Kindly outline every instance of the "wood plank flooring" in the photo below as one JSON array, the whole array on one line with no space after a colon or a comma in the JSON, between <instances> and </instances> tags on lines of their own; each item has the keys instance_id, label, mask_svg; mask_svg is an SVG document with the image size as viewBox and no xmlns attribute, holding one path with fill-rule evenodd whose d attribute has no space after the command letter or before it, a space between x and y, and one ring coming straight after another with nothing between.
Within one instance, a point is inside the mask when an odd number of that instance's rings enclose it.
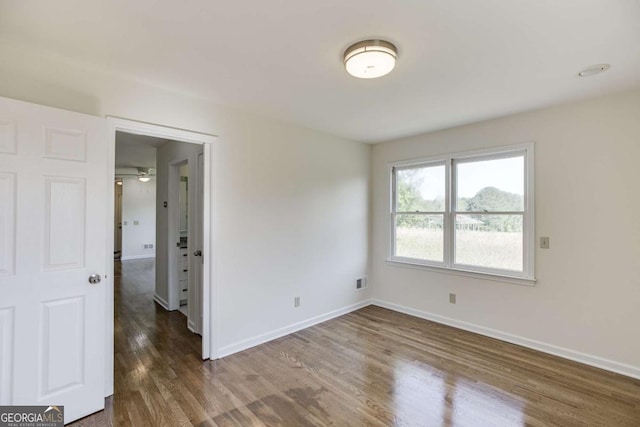
<instances>
[{"instance_id":1,"label":"wood plank flooring","mask_svg":"<svg viewBox=\"0 0 640 427\"><path fill-rule=\"evenodd\" d=\"M185 317L177 312L167 312L153 303L153 260L123 262L121 277L116 281L115 370L115 395L107 400L107 410L72 424L79 426L366 426L640 426L640 381L449 327L372 306L220 360L203 362L199 358L200 338L187 330Z\"/></svg>"}]
</instances>

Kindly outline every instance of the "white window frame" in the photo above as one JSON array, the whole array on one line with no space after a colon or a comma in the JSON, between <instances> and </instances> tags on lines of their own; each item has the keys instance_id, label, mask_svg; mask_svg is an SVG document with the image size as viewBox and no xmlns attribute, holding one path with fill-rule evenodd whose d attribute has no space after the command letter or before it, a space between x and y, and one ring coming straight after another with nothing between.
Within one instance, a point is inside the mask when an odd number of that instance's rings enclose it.
<instances>
[{"instance_id":1,"label":"white window frame","mask_svg":"<svg viewBox=\"0 0 640 427\"><path fill-rule=\"evenodd\" d=\"M479 150L453 153L441 156L408 160L389 163L388 170L390 191L389 204L390 241L387 262L394 265L462 275L526 285L533 285L535 281L535 243L534 142L490 148ZM514 213L523 217L523 268L522 272L455 263L455 216L457 212L456 176L454 169L456 164L514 157L512 156L524 154L524 211ZM445 207L443 225L444 241L443 262L438 262L395 256L396 235L395 225L397 213L394 208L396 195L395 171L398 170L441 165L445 164ZM496 212L496 214L506 214L510 212Z\"/></svg>"}]
</instances>

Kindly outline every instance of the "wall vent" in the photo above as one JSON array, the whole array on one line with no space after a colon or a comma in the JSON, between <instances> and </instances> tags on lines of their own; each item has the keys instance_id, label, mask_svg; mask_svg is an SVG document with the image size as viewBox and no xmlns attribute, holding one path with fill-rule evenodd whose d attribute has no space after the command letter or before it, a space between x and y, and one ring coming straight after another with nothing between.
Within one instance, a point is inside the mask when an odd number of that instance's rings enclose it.
<instances>
[{"instance_id":1,"label":"wall vent","mask_svg":"<svg viewBox=\"0 0 640 427\"><path fill-rule=\"evenodd\" d=\"M367 288L367 281L366 277L361 277L356 279L356 291L359 291Z\"/></svg>"}]
</instances>

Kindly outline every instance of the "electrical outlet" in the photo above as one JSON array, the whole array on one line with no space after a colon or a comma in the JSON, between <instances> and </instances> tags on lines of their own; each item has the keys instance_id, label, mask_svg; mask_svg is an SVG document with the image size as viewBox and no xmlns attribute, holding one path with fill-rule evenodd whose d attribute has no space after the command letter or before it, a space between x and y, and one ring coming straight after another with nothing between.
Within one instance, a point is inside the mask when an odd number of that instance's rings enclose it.
<instances>
[{"instance_id":1,"label":"electrical outlet","mask_svg":"<svg viewBox=\"0 0 640 427\"><path fill-rule=\"evenodd\" d=\"M550 247L550 238L548 237L540 237L540 248L543 249L549 249Z\"/></svg>"},{"instance_id":2,"label":"electrical outlet","mask_svg":"<svg viewBox=\"0 0 640 427\"><path fill-rule=\"evenodd\" d=\"M361 278L357 278L355 282L356 286L355 285L356 291L360 291L367 288L367 281L366 277L359 277Z\"/></svg>"},{"instance_id":3,"label":"electrical outlet","mask_svg":"<svg viewBox=\"0 0 640 427\"><path fill-rule=\"evenodd\" d=\"M294 298L294 307L299 307L300 305L300 298L299 296Z\"/></svg>"},{"instance_id":4,"label":"electrical outlet","mask_svg":"<svg viewBox=\"0 0 640 427\"><path fill-rule=\"evenodd\" d=\"M456 294L452 293L450 293L449 296L449 302L452 304L456 304Z\"/></svg>"},{"instance_id":5,"label":"electrical outlet","mask_svg":"<svg viewBox=\"0 0 640 427\"><path fill-rule=\"evenodd\" d=\"M139 225L139 221L138 220L134 220L133 225Z\"/></svg>"}]
</instances>

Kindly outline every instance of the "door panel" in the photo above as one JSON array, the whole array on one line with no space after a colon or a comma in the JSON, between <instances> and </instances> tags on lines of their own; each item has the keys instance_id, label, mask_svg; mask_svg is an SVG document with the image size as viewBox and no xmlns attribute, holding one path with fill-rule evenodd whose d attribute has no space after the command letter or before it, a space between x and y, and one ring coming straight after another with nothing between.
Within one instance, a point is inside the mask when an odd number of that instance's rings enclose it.
<instances>
[{"instance_id":1,"label":"door panel","mask_svg":"<svg viewBox=\"0 0 640 427\"><path fill-rule=\"evenodd\" d=\"M41 348L42 355L41 360L41 395L47 396L84 384L83 352L85 347L84 338L84 297L74 297L42 303L42 314L43 326ZM61 338L58 334L59 329L66 331L65 336Z\"/></svg>"},{"instance_id":2,"label":"door panel","mask_svg":"<svg viewBox=\"0 0 640 427\"><path fill-rule=\"evenodd\" d=\"M80 130L56 129L48 127L45 130L46 134L45 145L45 157L55 159L72 160L86 162L87 142L87 132Z\"/></svg>"},{"instance_id":3,"label":"door panel","mask_svg":"<svg viewBox=\"0 0 640 427\"><path fill-rule=\"evenodd\" d=\"M14 321L14 308L8 308L0 309L0 405L8 405L12 404L11 392L14 342L14 334L15 330L13 325Z\"/></svg>"},{"instance_id":4,"label":"door panel","mask_svg":"<svg viewBox=\"0 0 640 427\"><path fill-rule=\"evenodd\" d=\"M86 209L85 190L85 179L54 177L45 177L46 192L45 203L46 214L45 233L45 261L44 270L72 269L84 267L85 241L85 213Z\"/></svg>"},{"instance_id":5,"label":"door panel","mask_svg":"<svg viewBox=\"0 0 640 427\"><path fill-rule=\"evenodd\" d=\"M0 276L8 276L14 274L15 246L15 193L15 173L0 173L0 200L2 200L0 207Z\"/></svg>"},{"instance_id":6,"label":"door panel","mask_svg":"<svg viewBox=\"0 0 640 427\"><path fill-rule=\"evenodd\" d=\"M93 285L88 282L89 275L98 274L105 278L107 256L106 252L107 160L104 119L7 99L0 98L0 355L0 403L10 402L15 405L65 405L65 423L104 408L104 345L106 290L105 282Z\"/></svg>"},{"instance_id":7,"label":"door panel","mask_svg":"<svg viewBox=\"0 0 640 427\"><path fill-rule=\"evenodd\" d=\"M15 154L16 152L17 143L15 135L15 122L12 120L0 120L0 153L11 154Z\"/></svg>"}]
</instances>

